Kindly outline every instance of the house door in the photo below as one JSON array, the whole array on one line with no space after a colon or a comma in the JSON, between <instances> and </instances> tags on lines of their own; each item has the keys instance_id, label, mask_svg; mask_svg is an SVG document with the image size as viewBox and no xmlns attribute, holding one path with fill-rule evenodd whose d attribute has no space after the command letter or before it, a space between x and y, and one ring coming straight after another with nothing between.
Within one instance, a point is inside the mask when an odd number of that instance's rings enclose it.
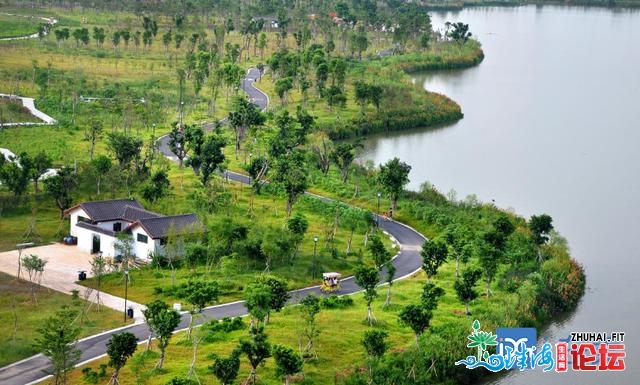
<instances>
[{"instance_id":1,"label":"house door","mask_svg":"<svg viewBox=\"0 0 640 385\"><path fill-rule=\"evenodd\" d=\"M99 252L101 248L100 247L100 236L95 234L94 233L92 240L92 246L91 253L94 254Z\"/></svg>"}]
</instances>

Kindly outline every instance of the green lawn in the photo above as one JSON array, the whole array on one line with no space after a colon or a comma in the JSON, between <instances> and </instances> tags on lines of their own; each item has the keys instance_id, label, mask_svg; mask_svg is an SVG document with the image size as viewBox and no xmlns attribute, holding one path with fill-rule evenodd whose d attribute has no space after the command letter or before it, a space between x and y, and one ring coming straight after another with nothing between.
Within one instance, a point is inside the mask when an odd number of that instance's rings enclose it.
<instances>
[{"instance_id":1,"label":"green lawn","mask_svg":"<svg viewBox=\"0 0 640 385\"><path fill-rule=\"evenodd\" d=\"M33 346L35 339L38 335L37 330L43 323L45 319L51 316L64 305L79 309L86 303L82 300L73 300L71 295L64 294L42 287L37 288L37 305L32 302L30 284L26 281L18 281L13 277L6 274L0 273L0 331L0 367L38 353ZM81 322L78 318L76 321L82 328L81 336L86 336L122 326L122 313L102 306L99 313L93 304L87 313L89 321Z\"/></svg>"},{"instance_id":2,"label":"green lawn","mask_svg":"<svg viewBox=\"0 0 640 385\"><path fill-rule=\"evenodd\" d=\"M20 101L12 101L5 98L0 98L0 125L4 123L36 122L40 121L35 117L24 107Z\"/></svg>"},{"instance_id":3,"label":"green lawn","mask_svg":"<svg viewBox=\"0 0 640 385\"><path fill-rule=\"evenodd\" d=\"M5 13L0 13L0 38L12 37L16 37L34 34L38 31L38 26L45 21L38 18L30 17L24 17L12 14L13 15L8 15Z\"/></svg>"}]
</instances>

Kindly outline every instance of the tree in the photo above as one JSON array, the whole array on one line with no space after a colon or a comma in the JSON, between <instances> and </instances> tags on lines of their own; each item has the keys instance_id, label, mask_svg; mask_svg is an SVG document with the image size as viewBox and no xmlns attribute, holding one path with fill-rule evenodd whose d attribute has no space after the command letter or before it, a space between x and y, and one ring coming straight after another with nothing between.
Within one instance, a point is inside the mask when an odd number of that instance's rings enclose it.
<instances>
[{"instance_id":1,"label":"tree","mask_svg":"<svg viewBox=\"0 0 640 385\"><path fill-rule=\"evenodd\" d=\"M371 326L375 319L372 312L371 304L377 296L376 286L379 281L379 271L374 267L359 266L356 270L354 275L356 284L364 290L364 298L367 304L367 317L366 319Z\"/></svg>"},{"instance_id":2,"label":"tree","mask_svg":"<svg viewBox=\"0 0 640 385\"><path fill-rule=\"evenodd\" d=\"M293 239L295 243L295 255L299 251L299 247L301 243L308 228L308 221L304 215L297 212L295 215L287 220L287 228L291 233L293 235Z\"/></svg>"},{"instance_id":3,"label":"tree","mask_svg":"<svg viewBox=\"0 0 640 385\"><path fill-rule=\"evenodd\" d=\"M124 268L128 268L129 264L129 259L133 258L135 254L135 242L132 234L122 231L116 234L116 239L113 243L113 247L115 252L119 253L122 258Z\"/></svg>"},{"instance_id":4,"label":"tree","mask_svg":"<svg viewBox=\"0 0 640 385\"><path fill-rule=\"evenodd\" d=\"M67 385L67 380L66 373L71 370L78 361L80 357L80 352L75 345L80 332L80 328L76 326L73 321L77 315L77 311L68 308L64 305L55 315L46 319L43 326L37 330L40 336L35 338L35 348L49 358L53 366L54 385Z\"/></svg>"},{"instance_id":5,"label":"tree","mask_svg":"<svg viewBox=\"0 0 640 385\"><path fill-rule=\"evenodd\" d=\"M455 41L462 45L466 43L473 34L469 31L469 25L461 22L457 22L452 24L453 29L448 32L448 36Z\"/></svg>"},{"instance_id":6,"label":"tree","mask_svg":"<svg viewBox=\"0 0 640 385\"><path fill-rule=\"evenodd\" d=\"M138 138L122 132L112 132L107 135L107 144L109 148L113 153L119 164L121 170L128 168L132 161L140 156L141 149L143 144L142 140Z\"/></svg>"},{"instance_id":7,"label":"tree","mask_svg":"<svg viewBox=\"0 0 640 385\"><path fill-rule=\"evenodd\" d=\"M162 39L164 48L164 52L167 53L168 51L169 46L172 40L172 32L173 31L169 30L163 34Z\"/></svg>"},{"instance_id":8,"label":"tree","mask_svg":"<svg viewBox=\"0 0 640 385\"><path fill-rule=\"evenodd\" d=\"M181 295L192 305L192 309L190 313L190 318L188 334L188 339L191 340L193 325L193 316L195 313L199 313L207 306L217 301L219 296L219 288L218 283L214 281L196 280L189 280L186 285L181 291Z\"/></svg>"},{"instance_id":9,"label":"tree","mask_svg":"<svg viewBox=\"0 0 640 385\"><path fill-rule=\"evenodd\" d=\"M315 319L321 309L320 304L320 299L311 293L300 301L300 305L301 313L304 324L302 331L302 335L306 340L306 344L302 350L304 356L308 356L313 355L313 357L317 358L317 353L315 350L314 342L316 337L320 334Z\"/></svg>"},{"instance_id":10,"label":"tree","mask_svg":"<svg viewBox=\"0 0 640 385\"><path fill-rule=\"evenodd\" d=\"M77 186L78 184L78 177L70 167L62 167L57 174L45 180L45 192L55 200L56 204L60 211L60 218L64 218L64 211L71 206L73 199L71 195Z\"/></svg>"},{"instance_id":11,"label":"tree","mask_svg":"<svg viewBox=\"0 0 640 385\"><path fill-rule=\"evenodd\" d=\"M530 219L528 224L530 231L531 229L532 237L536 245L541 246L549 240L549 234L553 228L552 221L552 217L546 214L542 214L540 215L533 215Z\"/></svg>"},{"instance_id":12,"label":"tree","mask_svg":"<svg viewBox=\"0 0 640 385\"><path fill-rule=\"evenodd\" d=\"M98 141L102 136L103 128L102 122L96 119L92 119L89 125L88 129L85 130L84 135L84 140L89 141L89 150L90 160L93 160L95 146Z\"/></svg>"},{"instance_id":13,"label":"tree","mask_svg":"<svg viewBox=\"0 0 640 385\"><path fill-rule=\"evenodd\" d=\"M370 252L376 267L380 269L388 262L390 261L391 254L386 248L382 240L378 234L370 235L367 245L368 252Z\"/></svg>"},{"instance_id":14,"label":"tree","mask_svg":"<svg viewBox=\"0 0 640 385\"><path fill-rule=\"evenodd\" d=\"M34 183L34 187L36 195L38 192L38 182L40 178L48 169L52 167L52 160L44 151L40 151L35 156L32 161L32 165L30 168L30 176Z\"/></svg>"},{"instance_id":15,"label":"tree","mask_svg":"<svg viewBox=\"0 0 640 385\"><path fill-rule=\"evenodd\" d=\"M260 327L252 327L251 334L251 340L241 339L240 342L239 348L247 357L251 366L251 371L250 378L253 384L256 384L257 371L257 367L263 363L267 358L271 357L271 347L268 341L263 327L259 326Z\"/></svg>"},{"instance_id":16,"label":"tree","mask_svg":"<svg viewBox=\"0 0 640 385\"><path fill-rule=\"evenodd\" d=\"M270 299L266 317L265 324L268 324L271 311L279 312L286 304L290 297L288 283L284 280L272 275L265 274L258 277L256 282L260 283L267 287L270 294Z\"/></svg>"},{"instance_id":17,"label":"tree","mask_svg":"<svg viewBox=\"0 0 640 385\"><path fill-rule=\"evenodd\" d=\"M176 122L173 127L169 135L169 147L171 151L178 159L179 163L179 167L182 168L183 164L183 160L187 155L187 149L186 143L185 132L184 127L180 126L180 124Z\"/></svg>"},{"instance_id":18,"label":"tree","mask_svg":"<svg viewBox=\"0 0 640 385\"><path fill-rule=\"evenodd\" d=\"M147 304L145 309L142 311L145 321L149 328L149 336L147 342L147 350L151 349L150 348L150 344L154 331L151 325L154 325L159 314L163 311L169 309L169 305L162 301L158 300L153 300Z\"/></svg>"},{"instance_id":19,"label":"tree","mask_svg":"<svg viewBox=\"0 0 640 385\"><path fill-rule=\"evenodd\" d=\"M179 313L172 309L161 309L152 319L152 323L149 326L157 336L158 344L160 351L160 357L155 369L161 369L165 358L166 349L173 334L174 329L179 325L181 317Z\"/></svg>"},{"instance_id":20,"label":"tree","mask_svg":"<svg viewBox=\"0 0 640 385\"><path fill-rule=\"evenodd\" d=\"M254 282L246 287L245 292L245 305L252 318L252 326L255 320L258 324L262 324L272 309L269 307L271 306L272 296L270 288L265 283L259 282Z\"/></svg>"},{"instance_id":21,"label":"tree","mask_svg":"<svg viewBox=\"0 0 640 385\"><path fill-rule=\"evenodd\" d=\"M279 97L281 101L281 105L285 107L288 93L293 87L293 79L290 77L286 77L277 80L275 86L275 92Z\"/></svg>"},{"instance_id":22,"label":"tree","mask_svg":"<svg viewBox=\"0 0 640 385\"><path fill-rule=\"evenodd\" d=\"M343 108L346 106L347 97L343 90L339 86L333 85L323 91L323 97L325 98L330 110L335 106Z\"/></svg>"},{"instance_id":23,"label":"tree","mask_svg":"<svg viewBox=\"0 0 640 385\"><path fill-rule=\"evenodd\" d=\"M144 199L150 202L154 202L163 197L167 195L170 187L170 183L167 172L164 170L158 170L152 174L150 179L143 187L142 191L142 195Z\"/></svg>"},{"instance_id":24,"label":"tree","mask_svg":"<svg viewBox=\"0 0 640 385\"><path fill-rule=\"evenodd\" d=\"M343 184L347 182L350 168L356 156L355 149L362 146L358 143L355 144L351 143L344 143L339 145L338 145L332 153L331 158L340 170Z\"/></svg>"},{"instance_id":25,"label":"tree","mask_svg":"<svg viewBox=\"0 0 640 385\"><path fill-rule=\"evenodd\" d=\"M96 280L96 302L98 311L100 311L100 297L102 277L106 274L106 261L101 252L97 254L98 255L93 256L90 262L91 266L91 272L93 276Z\"/></svg>"},{"instance_id":26,"label":"tree","mask_svg":"<svg viewBox=\"0 0 640 385\"><path fill-rule=\"evenodd\" d=\"M104 28L98 27L94 27L93 30L93 38L96 43L96 46L101 47L102 47L103 44L106 37L106 34Z\"/></svg>"},{"instance_id":27,"label":"tree","mask_svg":"<svg viewBox=\"0 0 640 385\"><path fill-rule=\"evenodd\" d=\"M215 355L213 357L214 363L208 368L220 382L222 385L230 385L234 382L238 375L240 366L240 356L242 352L238 347L232 351L229 357L226 358Z\"/></svg>"},{"instance_id":28,"label":"tree","mask_svg":"<svg viewBox=\"0 0 640 385\"><path fill-rule=\"evenodd\" d=\"M100 195L100 189L101 183L103 176L107 174L112 168L112 163L110 158L104 155L100 155L91 161L91 166L96 175L97 179L97 194Z\"/></svg>"},{"instance_id":29,"label":"tree","mask_svg":"<svg viewBox=\"0 0 640 385\"><path fill-rule=\"evenodd\" d=\"M473 300L478 297L478 292L474 288L481 275L482 274L480 270L471 268L467 270L462 273L462 277L456 280L454 284L454 288L457 296L460 301L465 303L465 313L467 316L470 315L469 308L469 302Z\"/></svg>"},{"instance_id":30,"label":"tree","mask_svg":"<svg viewBox=\"0 0 640 385\"><path fill-rule=\"evenodd\" d=\"M401 193L402 193L404 187L409 181L409 173L411 169L411 166L401 161L396 157L384 164L385 165L380 165L380 170L377 179L382 188L390 197L393 211L397 211L397 202Z\"/></svg>"},{"instance_id":31,"label":"tree","mask_svg":"<svg viewBox=\"0 0 640 385\"><path fill-rule=\"evenodd\" d=\"M472 253L472 246L471 234L469 228L463 225L451 225L446 228L444 234L444 239L450 251L449 255L455 256L456 262L456 278L459 278L459 268L460 262L466 263Z\"/></svg>"},{"instance_id":32,"label":"tree","mask_svg":"<svg viewBox=\"0 0 640 385\"><path fill-rule=\"evenodd\" d=\"M55 29L54 32L55 36L58 47L59 49L62 44L62 43L70 37L70 32L68 28L63 28L59 29Z\"/></svg>"},{"instance_id":33,"label":"tree","mask_svg":"<svg viewBox=\"0 0 640 385\"><path fill-rule=\"evenodd\" d=\"M305 163L305 157L303 152L299 150L293 150L288 156L277 159L273 181L285 191L286 197L286 208L287 218L289 218L294 204L300 195L304 193L307 187L307 171Z\"/></svg>"},{"instance_id":34,"label":"tree","mask_svg":"<svg viewBox=\"0 0 640 385\"><path fill-rule=\"evenodd\" d=\"M448 253L446 244L440 240L436 239L431 241L427 240L422 246L421 255L423 259L423 263L422 267L426 274L429 282L435 275L440 266L446 261Z\"/></svg>"},{"instance_id":35,"label":"tree","mask_svg":"<svg viewBox=\"0 0 640 385\"><path fill-rule=\"evenodd\" d=\"M30 283L31 289L32 300L35 305L37 305L36 292L37 285L39 285L47 262L48 261L44 260L36 255L30 254L30 255L22 257L22 265L27 271Z\"/></svg>"},{"instance_id":36,"label":"tree","mask_svg":"<svg viewBox=\"0 0 640 385\"><path fill-rule=\"evenodd\" d=\"M370 362L369 368L370 376L372 376L373 361L374 361L382 357L385 353L389 346L386 340L388 333L383 330L372 330L365 330L363 338L361 341Z\"/></svg>"},{"instance_id":37,"label":"tree","mask_svg":"<svg viewBox=\"0 0 640 385\"><path fill-rule=\"evenodd\" d=\"M414 332L416 339L416 345L418 342L419 338L429 326L432 318L432 312L419 305L409 304L403 308L399 314L399 319L401 324L410 327Z\"/></svg>"},{"instance_id":38,"label":"tree","mask_svg":"<svg viewBox=\"0 0 640 385\"><path fill-rule=\"evenodd\" d=\"M421 304L423 308L429 311L433 311L437 308L439 299L445 294L443 289L430 282L426 282L423 287L423 291L421 295Z\"/></svg>"},{"instance_id":39,"label":"tree","mask_svg":"<svg viewBox=\"0 0 640 385\"><path fill-rule=\"evenodd\" d=\"M117 52L117 48L120 43L121 37L121 32L119 31L114 31L111 39L114 51L115 52Z\"/></svg>"},{"instance_id":40,"label":"tree","mask_svg":"<svg viewBox=\"0 0 640 385\"><path fill-rule=\"evenodd\" d=\"M289 385L291 376L302 371L303 361L299 354L292 349L291 348L279 345L274 345L272 351L273 356L276 363L276 374L280 376L284 376L285 381L285 385Z\"/></svg>"},{"instance_id":41,"label":"tree","mask_svg":"<svg viewBox=\"0 0 640 385\"><path fill-rule=\"evenodd\" d=\"M222 151L223 147L226 145L226 141L219 135L214 134L206 137L202 150L200 170L202 183L206 186L211 176L215 171L220 169L225 160L225 156Z\"/></svg>"},{"instance_id":42,"label":"tree","mask_svg":"<svg viewBox=\"0 0 640 385\"><path fill-rule=\"evenodd\" d=\"M202 163L202 152L205 138L203 128L195 124L193 125L186 125L184 130L185 144L187 152L191 154L187 160L187 166L189 166L193 169L196 176L199 176Z\"/></svg>"},{"instance_id":43,"label":"tree","mask_svg":"<svg viewBox=\"0 0 640 385\"><path fill-rule=\"evenodd\" d=\"M494 222L492 228L481 234L479 250L479 260L485 276L487 297L491 295L490 287L498 268L499 263L503 260L508 237L512 234L515 228L506 215L500 215Z\"/></svg>"},{"instance_id":44,"label":"tree","mask_svg":"<svg viewBox=\"0 0 640 385\"><path fill-rule=\"evenodd\" d=\"M29 180L29 169L22 167L15 161L11 161L0 164L0 181L17 197L22 195L27 191Z\"/></svg>"},{"instance_id":45,"label":"tree","mask_svg":"<svg viewBox=\"0 0 640 385\"><path fill-rule=\"evenodd\" d=\"M137 348L137 337L131 333L127 332L121 332L113 335L107 343L106 348L107 355L109 356L109 361L108 365L114 368L114 372L110 380L110 384L119 384L118 378L120 370L126 363L126 362L133 354Z\"/></svg>"},{"instance_id":46,"label":"tree","mask_svg":"<svg viewBox=\"0 0 640 385\"><path fill-rule=\"evenodd\" d=\"M241 147L241 142L243 141L247 131L254 127L261 126L265 121L265 117L257 106L243 97L239 97L234 100L233 106L234 110L229 113L229 120L230 126L235 130L235 144L236 156Z\"/></svg>"}]
</instances>

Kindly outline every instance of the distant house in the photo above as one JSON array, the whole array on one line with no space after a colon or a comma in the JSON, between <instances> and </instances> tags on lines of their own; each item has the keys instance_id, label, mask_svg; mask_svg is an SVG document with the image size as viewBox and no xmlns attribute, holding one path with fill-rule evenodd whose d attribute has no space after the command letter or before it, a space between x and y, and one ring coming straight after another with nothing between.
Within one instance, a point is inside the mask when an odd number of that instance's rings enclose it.
<instances>
[{"instance_id":1,"label":"distant house","mask_svg":"<svg viewBox=\"0 0 640 385\"><path fill-rule=\"evenodd\" d=\"M133 199L118 199L114 200L85 202L65 210L65 216L70 217L70 235L77 237L77 245L78 249L92 254L102 252L104 257L116 257L119 253L113 248L119 232L127 232L133 235L135 257L141 259L150 259L151 255L160 251L165 243L168 235L172 233L178 235L200 231L202 226L195 214L189 214L166 216L145 210L140 203Z\"/></svg>"}]
</instances>

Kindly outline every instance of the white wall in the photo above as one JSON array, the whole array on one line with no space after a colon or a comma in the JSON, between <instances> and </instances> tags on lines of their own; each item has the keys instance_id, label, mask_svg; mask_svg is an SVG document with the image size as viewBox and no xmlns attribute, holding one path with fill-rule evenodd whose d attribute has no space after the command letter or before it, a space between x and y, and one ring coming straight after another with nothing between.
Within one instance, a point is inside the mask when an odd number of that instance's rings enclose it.
<instances>
[{"instance_id":1,"label":"white wall","mask_svg":"<svg viewBox=\"0 0 640 385\"><path fill-rule=\"evenodd\" d=\"M126 221L116 220L117 221L112 221L100 222L95 225L99 227L99 228L104 229L109 231L113 231L113 225L117 223L121 223L121 229L124 230L130 223Z\"/></svg>"},{"instance_id":2,"label":"white wall","mask_svg":"<svg viewBox=\"0 0 640 385\"><path fill-rule=\"evenodd\" d=\"M79 238L78 233L79 230L85 230L80 228L76 227L76 224L78 220L78 216L82 216L86 218L89 218L88 214L81 208L79 207L72 212L71 211L70 218L70 235L75 236Z\"/></svg>"},{"instance_id":3,"label":"white wall","mask_svg":"<svg viewBox=\"0 0 640 385\"><path fill-rule=\"evenodd\" d=\"M154 252L157 242L159 245L159 240L153 240L138 224L132 231L134 243L134 252L137 257L144 260L150 260L150 254ZM148 239L146 243L139 242L137 239L138 234L146 235Z\"/></svg>"},{"instance_id":4,"label":"white wall","mask_svg":"<svg viewBox=\"0 0 640 385\"><path fill-rule=\"evenodd\" d=\"M84 252L91 253L93 244L93 236L96 235L100 238L100 248L103 253L103 257L111 257L115 256L113 245L115 238L107 235L95 232L91 230L77 227L76 230L78 239L78 243L77 245L78 249Z\"/></svg>"}]
</instances>

